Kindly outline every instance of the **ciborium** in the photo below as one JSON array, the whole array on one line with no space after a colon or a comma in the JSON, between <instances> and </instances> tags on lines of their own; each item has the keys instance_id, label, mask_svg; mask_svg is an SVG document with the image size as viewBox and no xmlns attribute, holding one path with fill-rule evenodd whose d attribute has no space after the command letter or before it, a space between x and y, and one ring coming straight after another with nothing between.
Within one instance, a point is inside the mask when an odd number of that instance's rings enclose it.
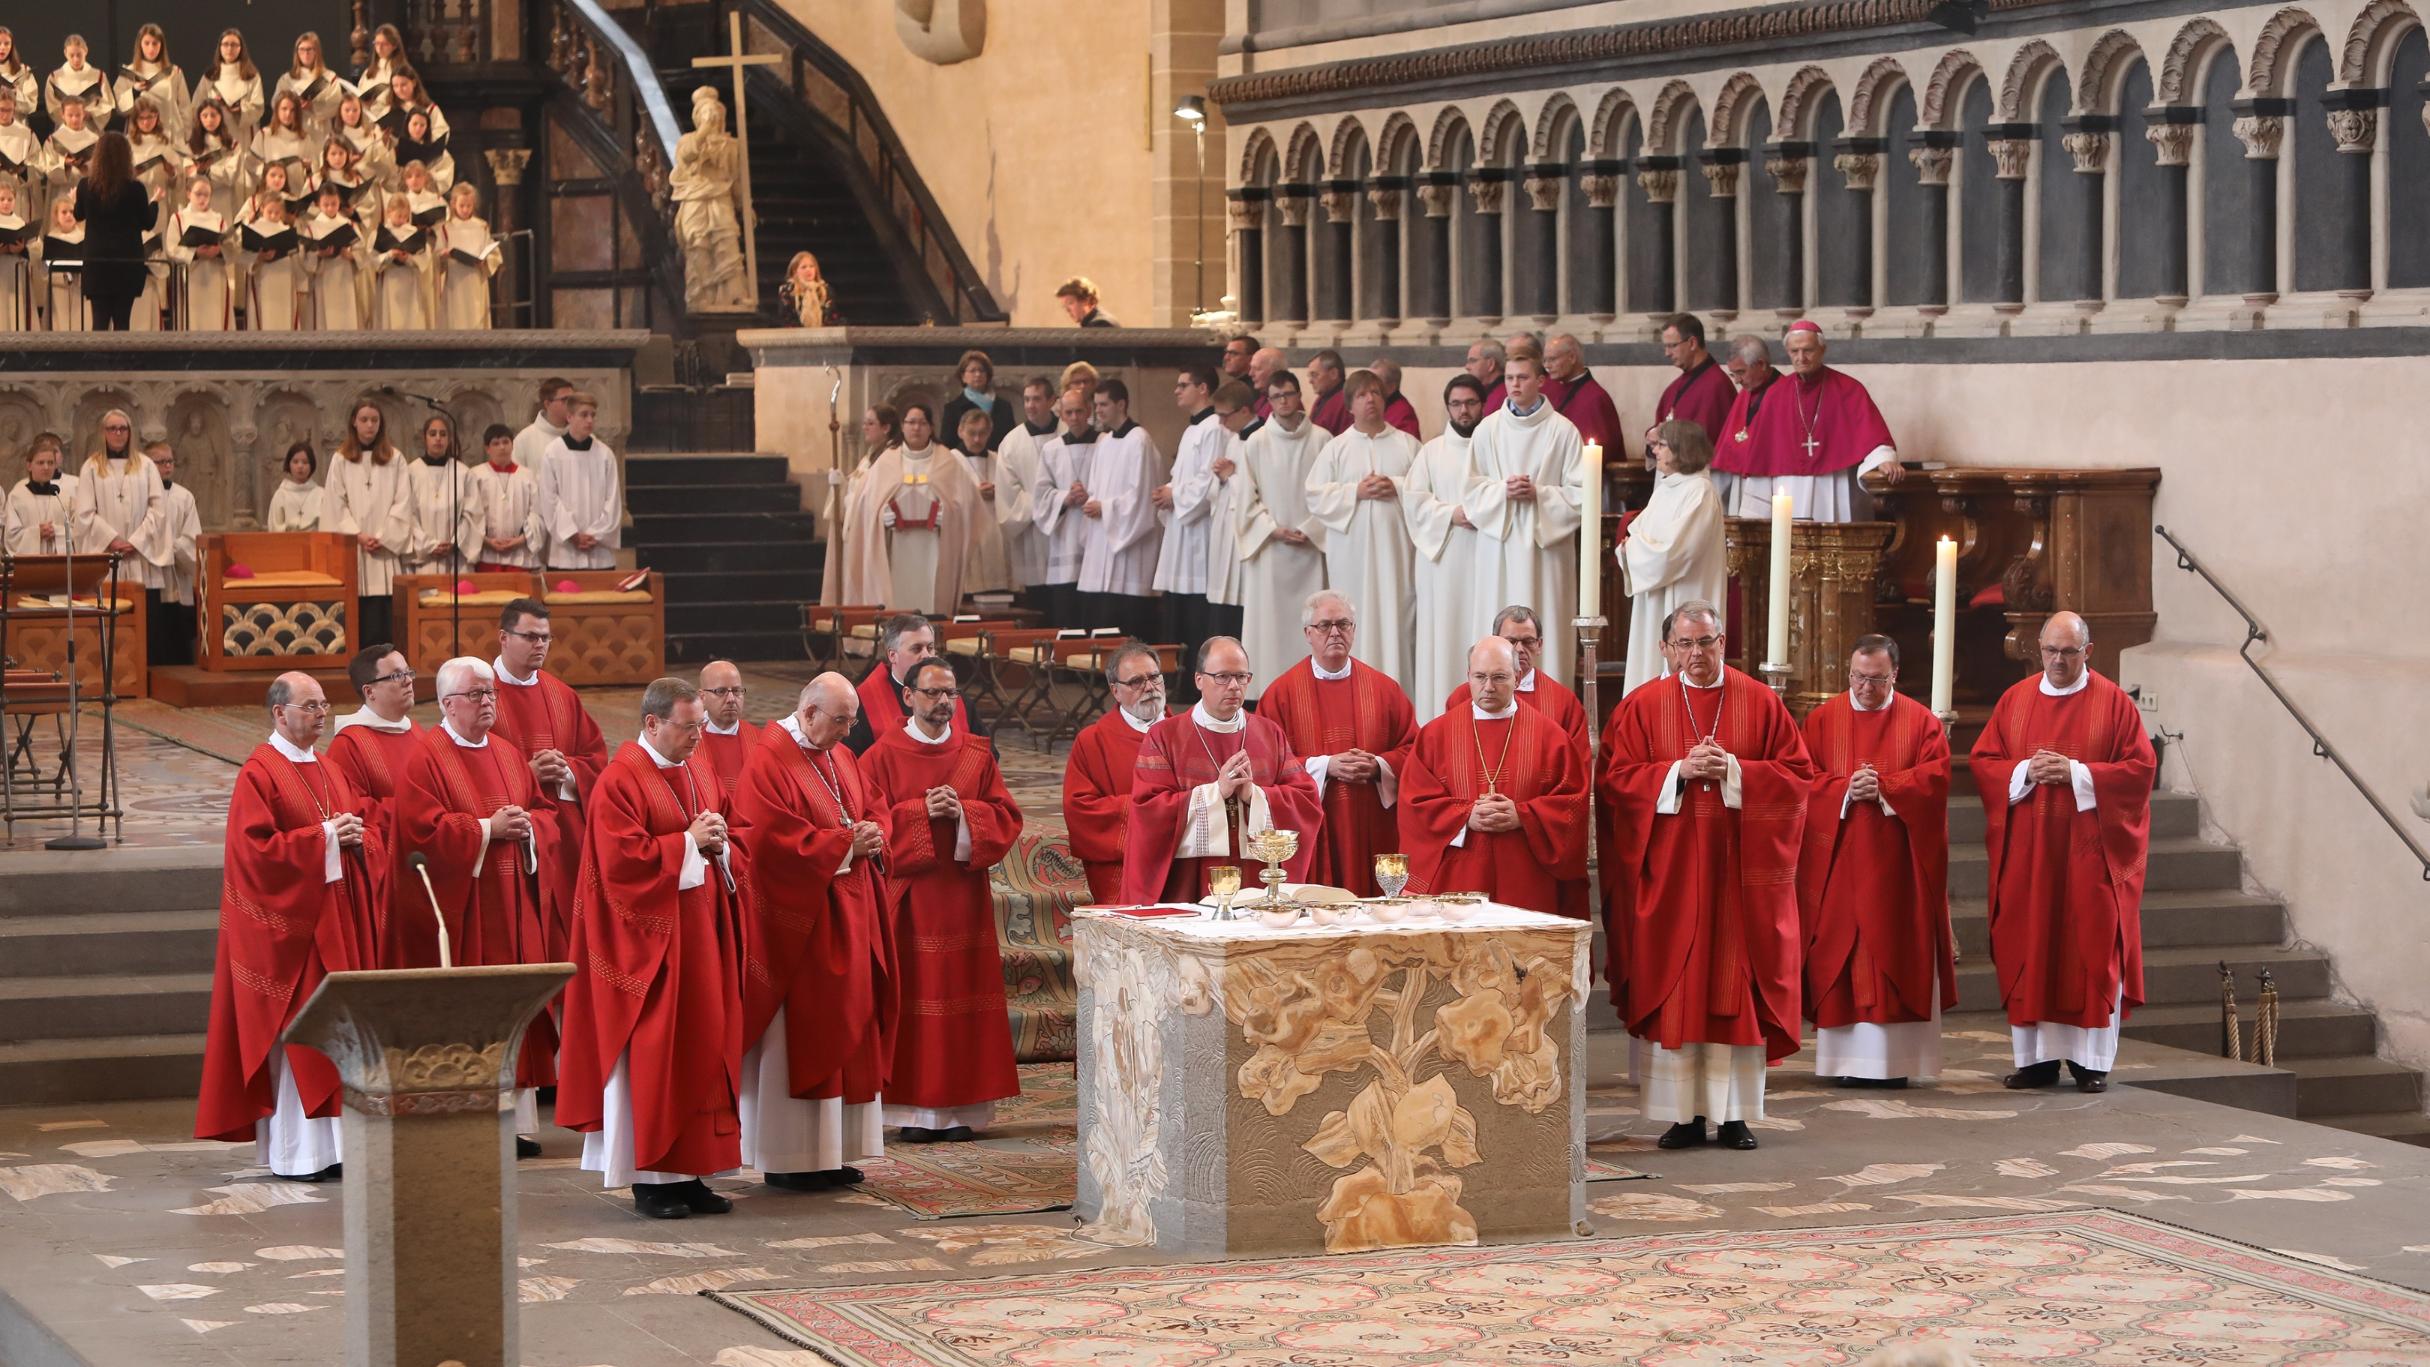
<instances>
[{"instance_id":1,"label":"ciborium","mask_svg":"<svg viewBox=\"0 0 2430 1367\"><path fill-rule=\"evenodd\" d=\"M1248 836L1246 842L1251 853L1267 865L1260 875L1268 890L1263 905L1270 908L1281 908L1289 903L1283 891L1286 878L1282 865L1297 856L1300 838L1297 831L1267 829Z\"/></svg>"}]
</instances>

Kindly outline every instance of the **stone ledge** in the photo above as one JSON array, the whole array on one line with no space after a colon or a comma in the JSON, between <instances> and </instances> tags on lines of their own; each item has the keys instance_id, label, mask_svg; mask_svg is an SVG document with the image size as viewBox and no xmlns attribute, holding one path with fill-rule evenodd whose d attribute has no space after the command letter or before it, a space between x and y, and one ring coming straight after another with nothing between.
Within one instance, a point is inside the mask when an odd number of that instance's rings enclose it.
<instances>
[{"instance_id":1,"label":"stone ledge","mask_svg":"<svg viewBox=\"0 0 2430 1367\"><path fill-rule=\"evenodd\" d=\"M516 329L471 331L15 333L0 339L0 369L54 372L138 370L255 370L273 367L320 370L372 369L387 366L486 370L538 362L629 368L632 358L654 335L643 329L594 330Z\"/></svg>"}]
</instances>

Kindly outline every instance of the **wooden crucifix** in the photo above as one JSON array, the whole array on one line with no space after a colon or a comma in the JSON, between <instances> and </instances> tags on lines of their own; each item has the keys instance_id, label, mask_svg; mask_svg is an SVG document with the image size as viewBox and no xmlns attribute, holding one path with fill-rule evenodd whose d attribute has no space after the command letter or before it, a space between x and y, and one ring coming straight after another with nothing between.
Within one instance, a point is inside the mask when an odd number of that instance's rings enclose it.
<instances>
[{"instance_id":1,"label":"wooden crucifix","mask_svg":"<svg viewBox=\"0 0 2430 1367\"><path fill-rule=\"evenodd\" d=\"M756 300L759 278L756 251L756 210L751 185L745 68L752 66L782 66L787 59L778 55L749 55L744 46L743 18L738 9L729 11L729 54L694 58L691 63L694 68L709 69L725 68L731 71L733 98L733 135L737 140L739 179L742 201L741 224L744 247L747 293Z\"/></svg>"}]
</instances>

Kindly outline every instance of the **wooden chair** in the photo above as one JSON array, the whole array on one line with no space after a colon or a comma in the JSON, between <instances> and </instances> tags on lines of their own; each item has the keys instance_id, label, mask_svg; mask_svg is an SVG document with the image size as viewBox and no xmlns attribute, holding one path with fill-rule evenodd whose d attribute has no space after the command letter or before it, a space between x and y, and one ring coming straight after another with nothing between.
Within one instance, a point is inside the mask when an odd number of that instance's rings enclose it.
<instances>
[{"instance_id":1,"label":"wooden chair","mask_svg":"<svg viewBox=\"0 0 2430 1367\"><path fill-rule=\"evenodd\" d=\"M1016 726L1035 740L1038 732L1030 719L1036 708L1049 700L1052 684L1051 666L1059 639L1085 641L1085 637L1059 638L1057 630L1044 628L1005 628L985 634L985 660L992 678L990 692L1004 699L997 726Z\"/></svg>"},{"instance_id":2,"label":"wooden chair","mask_svg":"<svg viewBox=\"0 0 2430 1367\"><path fill-rule=\"evenodd\" d=\"M886 608L874 605L841 605L803 604L801 627L806 657L822 670L841 670L844 663L844 644L848 634L854 627L874 624L886 615Z\"/></svg>"},{"instance_id":3,"label":"wooden chair","mask_svg":"<svg viewBox=\"0 0 2430 1367\"><path fill-rule=\"evenodd\" d=\"M939 654L953 667L967 706L975 713L983 699L996 701L1000 714L1002 699L995 691L984 661L987 636L990 631L1014 626L1010 621L958 618L937 625Z\"/></svg>"}]
</instances>

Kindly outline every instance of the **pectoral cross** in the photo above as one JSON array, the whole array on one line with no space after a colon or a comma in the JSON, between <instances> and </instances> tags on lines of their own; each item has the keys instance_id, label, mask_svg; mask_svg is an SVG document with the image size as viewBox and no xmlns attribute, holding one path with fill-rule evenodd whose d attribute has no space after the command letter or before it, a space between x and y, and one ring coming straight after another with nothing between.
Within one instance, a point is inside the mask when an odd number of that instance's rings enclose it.
<instances>
[{"instance_id":1,"label":"pectoral cross","mask_svg":"<svg viewBox=\"0 0 2430 1367\"><path fill-rule=\"evenodd\" d=\"M1801 444L1806 458L1810 463L1816 458L1815 453L1820 444L1817 438L1810 431Z\"/></svg>"},{"instance_id":2,"label":"pectoral cross","mask_svg":"<svg viewBox=\"0 0 2430 1367\"><path fill-rule=\"evenodd\" d=\"M751 55L745 50L742 15L738 9L729 11L729 55L693 58L691 66L704 69L727 68L732 76L734 129L742 204L740 216L745 253L746 279L755 295L759 276L756 253L755 209L751 187L745 72L747 66L782 66L788 59L777 55Z\"/></svg>"}]
</instances>

